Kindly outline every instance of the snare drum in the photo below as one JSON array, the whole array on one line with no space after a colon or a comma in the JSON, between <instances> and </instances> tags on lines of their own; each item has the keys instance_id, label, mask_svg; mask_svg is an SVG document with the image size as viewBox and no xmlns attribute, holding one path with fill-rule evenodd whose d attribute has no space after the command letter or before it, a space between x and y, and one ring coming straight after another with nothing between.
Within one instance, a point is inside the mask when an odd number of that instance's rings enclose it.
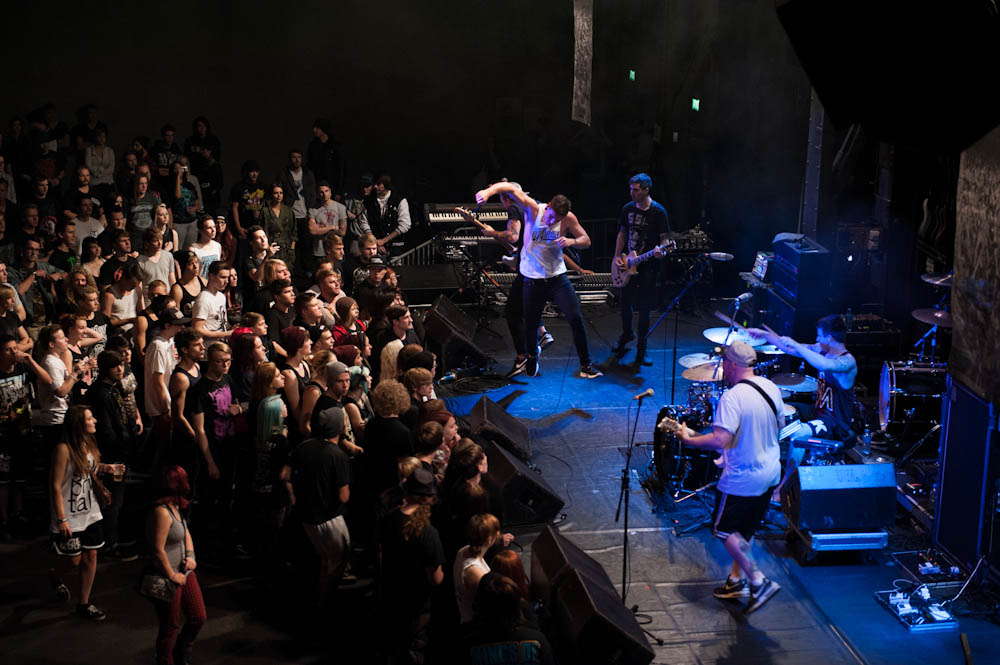
<instances>
[{"instance_id":1,"label":"snare drum","mask_svg":"<svg viewBox=\"0 0 1000 665\"><path fill-rule=\"evenodd\" d=\"M714 462L715 453L683 445L678 438L671 433L662 431L658 425L666 417L682 422L695 431L700 431L711 426L711 416L706 419L704 410L699 408L668 406L661 409L657 417L657 426L654 431L654 452L653 459L656 471L663 484L673 492L683 490L694 490L714 480L719 475L719 468Z\"/></svg>"},{"instance_id":2,"label":"snare drum","mask_svg":"<svg viewBox=\"0 0 1000 665\"><path fill-rule=\"evenodd\" d=\"M916 429L926 431L926 426L941 421L942 399L946 391L947 365L942 363L885 362L881 375L879 397L879 419L882 430L893 433L898 433L911 425L917 426Z\"/></svg>"}]
</instances>

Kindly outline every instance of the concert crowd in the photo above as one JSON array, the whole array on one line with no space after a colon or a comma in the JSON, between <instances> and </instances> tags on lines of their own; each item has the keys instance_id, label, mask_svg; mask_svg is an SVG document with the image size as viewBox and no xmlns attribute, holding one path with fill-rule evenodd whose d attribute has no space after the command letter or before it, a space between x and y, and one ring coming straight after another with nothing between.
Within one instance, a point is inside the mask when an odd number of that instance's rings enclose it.
<instances>
[{"instance_id":1,"label":"concert crowd","mask_svg":"<svg viewBox=\"0 0 1000 665\"><path fill-rule=\"evenodd\" d=\"M97 561L136 562L137 590L148 598L158 625L157 663L190 663L198 632L211 617L198 584L199 565L227 573L249 560L270 571L299 566L311 571L299 590L303 602L320 612L343 601L344 588L371 580L380 613L377 630L385 662L501 662L513 649L524 662L554 662L511 535L505 532L483 447L461 433L457 419L435 395L436 355L424 347L422 327L407 308L406 285L389 264L412 226L409 206L388 175L364 175L348 189L329 120L317 118L304 150L293 148L278 174L264 174L255 159L242 160L241 179L229 185L223 181L223 143L206 117L194 118L187 138L172 124L160 126L157 138L115 136L92 105L78 110L75 124L65 122L51 103L11 121L0 148L0 539L30 541L45 532L51 539L50 591L85 621L110 619L89 597L100 584Z\"/></svg>"}]
</instances>

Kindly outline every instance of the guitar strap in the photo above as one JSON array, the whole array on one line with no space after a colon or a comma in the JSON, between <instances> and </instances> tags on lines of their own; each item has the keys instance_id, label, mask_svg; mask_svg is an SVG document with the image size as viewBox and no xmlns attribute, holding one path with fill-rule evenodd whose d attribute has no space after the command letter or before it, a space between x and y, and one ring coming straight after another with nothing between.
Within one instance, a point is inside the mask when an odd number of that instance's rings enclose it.
<instances>
[{"instance_id":1,"label":"guitar strap","mask_svg":"<svg viewBox=\"0 0 1000 665\"><path fill-rule=\"evenodd\" d=\"M780 428L776 406L772 400L762 388L754 382L748 379L743 379L737 383L740 384L745 384L750 386L760 394L771 409L775 419L776 429L780 432Z\"/></svg>"}]
</instances>

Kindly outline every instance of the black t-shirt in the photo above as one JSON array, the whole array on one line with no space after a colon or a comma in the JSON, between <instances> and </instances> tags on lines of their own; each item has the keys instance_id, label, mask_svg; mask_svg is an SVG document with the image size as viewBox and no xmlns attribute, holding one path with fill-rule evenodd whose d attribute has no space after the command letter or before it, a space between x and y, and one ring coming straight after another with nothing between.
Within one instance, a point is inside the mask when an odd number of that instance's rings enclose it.
<instances>
[{"instance_id":1,"label":"black t-shirt","mask_svg":"<svg viewBox=\"0 0 1000 665\"><path fill-rule=\"evenodd\" d=\"M204 428L208 441L213 447L220 443L226 442L235 436L235 417L229 414L229 408L234 402L231 380L228 375L224 375L218 380L211 380L207 375L202 375L202 379L190 390L187 399L192 401L192 414L204 413ZM214 449L212 454L218 454Z\"/></svg>"},{"instance_id":2,"label":"black t-shirt","mask_svg":"<svg viewBox=\"0 0 1000 665\"><path fill-rule=\"evenodd\" d=\"M82 192L76 187L71 188L62 199L62 210L69 210L77 213L80 200L84 198L90 198L92 205L91 217L95 219L99 219L101 215L102 203L96 196L93 186L92 185L87 193Z\"/></svg>"},{"instance_id":3,"label":"black t-shirt","mask_svg":"<svg viewBox=\"0 0 1000 665\"><path fill-rule=\"evenodd\" d=\"M121 261L115 257L110 258L102 265L99 273L98 280L100 286L108 286L117 282L125 268L129 264L134 264L138 270L138 264L137 259L127 254L125 260Z\"/></svg>"},{"instance_id":4,"label":"black t-shirt","mask_svg":"<svg viewBox=\"0 0 1000 665\"><path fill-rule=\"evenodd\" d=\"M428 522L418 534L405 540L401 534L406 517L400 508L387 513L380 526L379 539L381 544L384 587L387 603L406 615L428 610L433 588L428 580L428 570L432 571L445 563L444 549L436 528Z\"/></svg>"},{"instance_id":5,"label":"black t-shirt","mask_svg":"<svg viewBox=\"0 0 1000 665\"><path fill-rule=\"evenodd\" d=\"M363 457L366 489L373 494L378 494L399 483L397 464L398 458L414 455L410 431L399 418L383 418L376 415L365 425L365 453Z\"/></svg>"},{"instance_id":6,"label":"black t-shirt","mask_svg":"<svg viewBox=\"0 0 1000 665\"><path fill-rule=\"evenodd\" d=\"M338 446L323 439L312 438L304 441L291 451L288 462L291 467L292 481L296 499L295 510L299 520L309 524L321 524L339 515L343 506L339 499L339 489L349 484L349 462L347 456Z\"/></svg>"},{"instance_id":7,"label":"black t-shirt","mask_svg":"<svg viewBox=\"0 0 1000 665\"><path fill-rule=\"evenodd\" d=\"M475 620L462 628L463 662L469 665L552 665L556 663L551 645L544 634L539 630L520 625L510 629L480 621Z\"/></svg>"},{"instance_id":8,"label":"black t-shirt","mask_svg":"<svg viewBox=\"0 0 1000 665\"><path fill-rule=\"evenodd\" d=\"M525 212L522 206L518 203L512 203L507 210L508 220L508 226L512 220L519 222L520 226L518 240L514 247L519 250L523 244L523 234L525 226L524 222Z\"/></svg>"},{"instance_id":9,"label":"black t-shirt","mask_svg":"<svg viewBox=\"0 0 1000 665\"><path fill-rule=\"evenodd\" d=\"M265 321L268 328L268 337L272 340L280 342L281 331L288 327L292 326L295 316L294 311L290 308L285 312L279 311L276 307L271 307L264 310Z\"/></svg>"},{"instance_id":10,"label":"black t-shirt","mask_svg":"<svg viewBox=\"0 0 1000 665\"><path fill-rule=\"evenodd\" d=\"M339 408L343 409L346 403L344 399L337 400L324 392L318 398L312 412L310 420L310 427L311 431L315 431L317 427L320 414L329 409L334 408ZM304 387L300 386L300 394L304 393Z\"/></svg>"},{"instance_id":11,"label":"black t-shirt","mask_svg":"<svg viewBox=\"0 0 1000 665\"><path fill-rule=\"evenodd\" d=\"M213 213L220 207L221 201L223 182L223 171L220 163L216 162L209 164L205 164L196 170L196 175L198 178L201 190L203 204L206 210Z\"/></svg>"},{"instance_id":12,"label":"black t-shirt","mask_svg":"<svg viewBox=\"0 0 1000 665\"><path fill-rule=\"evenodd\" d=\"M62 250L57 247L52 252L47 262L57 268L63 271L69 271L79 263L77 257L74 253Z\"/></svg>"},{"instance_id":13,"label":"black t-shirt","mask_svg":"<svg viewBox=\"0 0 1000 665\"><path fill-rule=\"evenodd\" d=\"M9 335L19 341L18 330L22 323L14 311L8 311L0 315L0 334Z\"/></svg>"},{"instance_id":14,"label":"black t-shirt","mask_svg":"<svg viewBox=\"0 0 1000 665\"><path fill-rule=\"evenodd\" d=\"M630 201L621 211L618 222L619 229L625 228L627 241L624 249L626 253L633 250L639 255L651 250L659 244L660 235L668 233L670 229L667 214L662 205L652 200L648 210L640 210L635 203Z\"/></svg>"},{"instance_id":15,"label":"black t-shirt","mask_svg":"<svg viewBox=\"0 0 1000 665\"><path fill-rule=\"evenodd\" d=\"M230 196L232 202L238 204L239 220L240 226L244 229L259 223L260 214L265 204L265 192L263 183L259 180L255 183L250 183L244 180L238 183L232 188Z\"/></svg>"},{"instance_id":16,"label":"black t-shirt","mask_svg":"<svg viewBox=\"0 0 1000 665\"><path fill-rule=\"evenodd\" d=\"M319 338L323 331L327 329L325 325L321 322L311 325L307 325L301 318L297 318L293 321L292 325L301 327L307 331L312 342L315 343Z\"/></svg>"},{"instance_id":17,"label":"black t-shirt","mask_svg":"<svg viewBox=\"0 0 1000 665\"><path fill-rule=\"evenodd\" d=\"M16 363L10 372L0 372L0 438L7 444L11 444L20 437L28 435L31 430L30 403L29 368L28 363Z\"/></svg>"},{"instance_id":18,"label":"black t-shirt","mask_svg":"<svg viewBox=\"0 0 1000 665\"><path fill-rule=\"evenodd\" d=\"M188 180L182 177L180 197L171 196L170 201L175 223L190 223L196 221L196 216L198 203L197 198L197 192L193 184ZM192 207L196 208L195 212L189 212Z\"/></svg>"},{"instance_id":19,"label":"black t-shirt","mask_svg":"<svg viewBox=\"0 0 1000 665\"><path fill-rule=\"evenodd\" d=\"M88 348L89 355L95 357L101 353L105 348L108 338L108 333L110 326L110 319L102 312L95 312L90 319L87 320L87 327L98 333L102 339ZM147 331L147 339L151 340L153 332Z\"/></svg>"}]
</instances>

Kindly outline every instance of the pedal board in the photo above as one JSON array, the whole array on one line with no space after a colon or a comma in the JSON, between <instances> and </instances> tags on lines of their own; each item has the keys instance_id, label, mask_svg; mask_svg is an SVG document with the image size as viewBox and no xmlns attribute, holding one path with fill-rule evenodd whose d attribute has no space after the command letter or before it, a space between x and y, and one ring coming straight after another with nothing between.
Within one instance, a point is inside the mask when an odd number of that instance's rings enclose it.
<instances>
[{"instance_id":1,"label":"pedal board","mask_svg":"<svg viewBox=\"0 0 1000 665\"><path fill-rule=\"evenodd\" d=\"M954 630L959 626L958 620L931 595L930 591L924 586L921 593L909 593L896 590L876 591L874 595L877 602L881 605L912 633L923 632Z\"/></svg>"}]
</instances>

